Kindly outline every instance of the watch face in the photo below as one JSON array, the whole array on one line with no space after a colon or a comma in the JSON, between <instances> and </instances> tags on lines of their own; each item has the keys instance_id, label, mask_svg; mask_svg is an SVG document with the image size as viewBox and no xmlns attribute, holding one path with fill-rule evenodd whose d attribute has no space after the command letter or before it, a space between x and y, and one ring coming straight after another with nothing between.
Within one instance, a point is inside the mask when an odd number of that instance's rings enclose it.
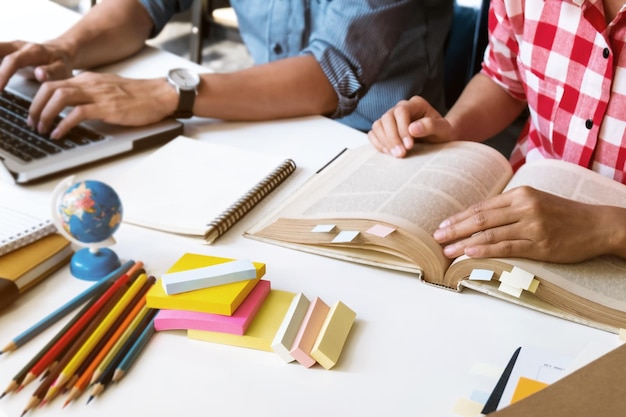
<instances>
[{"instance_id":1,"label":"watch face","mask_svg":"<svg viewBox=\"0 0 626 417\"><path fill-rule=\"evenodd\" d=\"M199 82L199 76L195 73L186 69L174 69L169 72L169 76L172 81L180 88L185 89L194 89L198 86Z\"/></svg>"}]
</instances>

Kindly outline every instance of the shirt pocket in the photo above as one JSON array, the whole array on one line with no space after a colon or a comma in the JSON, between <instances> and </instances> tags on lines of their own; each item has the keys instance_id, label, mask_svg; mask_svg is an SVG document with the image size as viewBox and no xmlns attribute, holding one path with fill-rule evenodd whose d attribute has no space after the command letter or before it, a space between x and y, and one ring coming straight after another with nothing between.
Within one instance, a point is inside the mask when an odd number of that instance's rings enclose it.
<instances>
[{"instance_id":1,"label":"shirt pocket","mask_svg":"<svg viewBox=\"0 0 626 417\"><path fill-rule=\"evenodd\" d=\"M535 70L518 59L518 66L521 79L524 87L532 124L538 132L542 138L548 138L551 143L553 139L554 125L564 92L564 88L562 84L551 79L546 79L544 75L537 72Z\"/></svg>"}]
</instances>

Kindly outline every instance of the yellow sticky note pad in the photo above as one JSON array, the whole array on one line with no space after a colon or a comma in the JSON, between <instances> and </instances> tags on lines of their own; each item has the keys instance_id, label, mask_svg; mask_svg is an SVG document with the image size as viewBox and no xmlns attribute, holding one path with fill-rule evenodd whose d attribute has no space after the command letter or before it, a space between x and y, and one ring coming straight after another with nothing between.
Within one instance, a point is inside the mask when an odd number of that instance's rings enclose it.
<instances>
[{"instance_id":1,"label":"yellow sticky note pad","mask_svg":"<svg viewBox=\"0 0 626 417\"><path fill-rule=\"evenodd\" d=\"M249 348L273 352L272 343L275 336L296 294L290 292L275 290L271 290L244 335L196 330L188 330L187 336L191 339L212 342L222 344Z\"/></svg>"},{"instance_id":2,"label":"yellow sticky note pad","mask_svg":"<svg viewBox=\"0 0 626 417\"><path fill-rule=\"evenodd\" d=\"M356 317L356 313L339 300L331 308L322 326L311 351L310 356L326 369L330 369L336 364L338 360L348 335Z\"/></svg>"},{"instance_id":3,"label":"yellow sticky note pad","mask_svg":"<svg viewBox=\"0 0 626 417\"><path fill-rule=\"evenodd\" d=\"M250 293L265 273L265 263L252 262L257 272L256 278L178 294L167 295L160 281L151 287L146 296L146 303L149 308L180 310L193 311L231 316L234 312ZM233 261L234 259L187 253L174 263L167 272L172 273Z\"/></svg>"},{"instance_id":4,"label":"yellow sticky note pad","mask_svg":"<svg viewBox=\"0 0 626 417\"><path fill-rule=\"evenodd\" d=\"M537 392L542 389L549 384L542 382L524 377L520 377L517 385L515 389L511 400L511 404L521 400Z\"/></svg>"}]
</instances>

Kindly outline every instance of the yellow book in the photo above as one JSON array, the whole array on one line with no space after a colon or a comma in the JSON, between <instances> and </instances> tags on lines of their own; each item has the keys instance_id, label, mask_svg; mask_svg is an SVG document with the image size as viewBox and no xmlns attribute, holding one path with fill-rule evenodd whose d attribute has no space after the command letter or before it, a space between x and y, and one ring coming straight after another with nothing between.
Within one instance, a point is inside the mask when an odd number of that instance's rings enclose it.
<instances>
[{"instance_id":1,"label":"yellow book","mask_svg":"<svg viewBox=\"0 0 626 417\"><path fill-rule=\"evenodd\" d=\"M151 308L193 311L231 316L252 290L263 276L266 270L264 263L253 262L257 273L256 278L188 292L171 295L167 295L163 287L160 278L149 290L146 297L147 306ZM198 254L186 253L169 268L168 273L177 272L214 265L231 261L235 259Z\"/></svg>"},{"instance_id":2,"label":"yellow book","mask_svg":"<svg viewBox=\"0 0 626 417\"><path fill-rule=\"evenodd\" d=\"M69 241L57 233L53 233L37 240L27 245L0 256L0 310L13 302L23 293L69 262L73 252Z\"/></svg>"},{"instance_id":3,"label":"yellow book","mask_svg":"<svg viewBox=\"0 0 626 417\"><path fill-rule=\"evenodd\" d=\"M244 335L239 335L209 331L193 330L188 330L188 337L192 339L255 349L273 352L271 345L274 338L296 294L290 292L275 290L271 290L249 327Z\"/></svg>"}]
</instances>

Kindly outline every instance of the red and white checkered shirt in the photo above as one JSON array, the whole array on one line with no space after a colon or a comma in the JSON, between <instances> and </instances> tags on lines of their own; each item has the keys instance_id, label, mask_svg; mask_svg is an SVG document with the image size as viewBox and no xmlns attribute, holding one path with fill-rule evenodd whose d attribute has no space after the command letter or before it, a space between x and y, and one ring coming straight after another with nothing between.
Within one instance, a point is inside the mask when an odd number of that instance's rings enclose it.
<instances>
[{"instance_id":1,"label":"red and white checkered shirt","mask_svg":"<svg viewBox=\"0 0 626 417\"><path fill-rule=\"evenodd\" d=\"M626 185L626 53L623 53L626 42L626 13L623 8L611 23L607 25L602 0L492 0L489 21L490 43L485 53L483 71L514 97L528 102L530 119L511 156L511 164L517 169L523 162L543 158L561 159L587 167Z\"/></svg>"}]
</instances>

